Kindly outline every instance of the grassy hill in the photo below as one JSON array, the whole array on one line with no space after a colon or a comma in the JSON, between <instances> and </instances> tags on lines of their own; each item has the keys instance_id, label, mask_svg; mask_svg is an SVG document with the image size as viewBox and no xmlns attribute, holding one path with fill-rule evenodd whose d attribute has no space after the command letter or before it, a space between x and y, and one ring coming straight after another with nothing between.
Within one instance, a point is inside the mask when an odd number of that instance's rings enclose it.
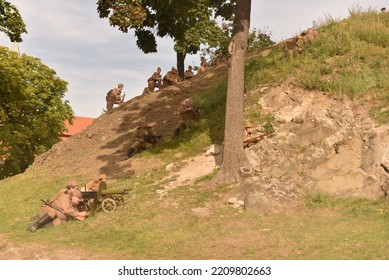
<instances>
[{"instance_id":1,"label":"grassy hill","mask_svg":"<svg viewBox=\"0 0 389 280\"><path fill-rule=\"evenodd\" d=\"M164 187L176 179L166 167L173 164L179 169L188 164L192 157L201 153L212 143L220 144L223 140L227 65L224 64L210 69L192 80L150 95L136 97L109 113L101 115L89 128L65 142L58 143L48 152L37 157L34 163L25 173L0 181L0 224L0 258L7 259L387 259L389 255L388 231L388 207L386 199L370 200L359 198L336 198L320 193L309 194L296 201L293 208L261 215L245 210L241 207L232 208L226 202L236 186L214 186L208 181L216 171L168 190ZM389 63L387 59L389 52L389 15L370 11L352 10L349 18L338 22L330 18L316 24L320 36L311 44L304 44L301 55L285 58L281 45L273 47L270 53L250 54L246 64L245 97L245 122L253 122L267 133L276 132L279 125L275 116L262 108L258 101L260 97L287 81L296 87L313 92L332 100L348 100L359 106L363 106L376 121L376 127L389 122ZM113 213L99 213L83 222L70 222L31 234L25 230L32 215L38 212L41 199L49 198L69 180L74 179L83 184L96 177L100 173L109 174L109 188L129 187L133 190L125 197L126 203ZM162 143L130 160L123 160L131 142L130 131L142 121L157 121L156 132L165 136ZM197 106L205 107L199 124L176 139L170 138L179 117L176 113L182 100L191 96Z\"/></svg>"}]
</instances>

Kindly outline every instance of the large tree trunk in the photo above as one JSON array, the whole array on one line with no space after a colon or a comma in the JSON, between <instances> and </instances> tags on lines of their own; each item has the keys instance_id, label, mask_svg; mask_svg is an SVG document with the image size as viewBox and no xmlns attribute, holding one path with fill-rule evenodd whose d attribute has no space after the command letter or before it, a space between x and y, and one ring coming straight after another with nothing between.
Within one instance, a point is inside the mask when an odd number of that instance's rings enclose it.
<instances>
[{"instance_id":1,"label":"large tree trunk","mask_svg":"<svg viewBox=\"0 0 389 280\"><path fill-rule=\"evenodd\" d=\"M218 179L225 182L236 182L240 180L242 175L241 170L247 168L251 169L249 162L245 154L243 144L243 112L244 90L244 69L249 30L250 22L251 0L237 0L236 9L236 15L234 21L234 34L229 46L229 50L231 57L230 64L228 70L228 81L226 111L224 138L223 163L222 162L220 175Z\"/></svg>"},{"instance_id":2,"label":"large tree trunk","mask_svg":"<svg viewBox=\"0 0 389 280\"><path fill-rule=\"evenodd\" d=\"M178 74L183 81L184 79L184 74L185 68L184 63L186 55L187 54L176 52L177 58L177 66Z\"/></svg>"}]
</instances>

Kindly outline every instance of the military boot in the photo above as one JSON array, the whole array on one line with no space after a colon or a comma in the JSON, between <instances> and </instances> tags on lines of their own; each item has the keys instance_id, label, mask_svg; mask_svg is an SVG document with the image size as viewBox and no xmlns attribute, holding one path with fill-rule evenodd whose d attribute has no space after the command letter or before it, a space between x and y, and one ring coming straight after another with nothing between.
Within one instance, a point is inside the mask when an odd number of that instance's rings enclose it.
<instances>
[{"instance_id":1,"label":"military boot","mask_svg":"<svg viewBox=\"0 0 389 280\"><path fill-rule=\"evenodd\" d=\"M51 217L46 213L34 223L27 228L27 230L31 232L35 232L40 228L41 228L53 220L53 218Z\"/></svg>"},{"instance_id":2,"label":"military boot","mask_svg":"<svg viewBox=\"0 0 389 280\"><path fill-rule=\"evenodd\" d=\"M129 148L127 152L127 159L131 158L136 152L133 148Z\"/></svg>"},{"instance_id":3,"label":"military boot","mask_svg":"<svg viewBox=\"0 0 389 280\"><path fill-rule=\"evenodd\" d=\"M173 137L178 137L180 132L180 128L176 128L174 132Z\"/></svg>"}]
</instances>

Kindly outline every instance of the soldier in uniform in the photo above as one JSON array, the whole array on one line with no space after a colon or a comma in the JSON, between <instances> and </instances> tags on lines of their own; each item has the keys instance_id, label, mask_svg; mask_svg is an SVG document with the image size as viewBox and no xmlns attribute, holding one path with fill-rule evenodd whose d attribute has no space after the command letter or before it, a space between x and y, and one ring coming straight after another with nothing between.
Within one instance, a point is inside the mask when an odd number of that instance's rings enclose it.
<instances>
[{"instance_id":1,"label":"soldier in uniform","mask_svg":"<svg viewBox=\"0 0 389 280\"><path fill-rule=\"evenodd\" d=\"M178 82L179 82L178 70L176 68L172 67L170 71L168 71L166 75L163 78L163 86L166 87L177 83Z\"/></svg>"},{"instance_id":2,"label":"soldier in uniform","mask_svg":"<svg viewBox=\"0 0 389 280\"><path fill-rule=\"evenodd\" d=\"M76 181L72 180L64 187L66 188L61 188L50 200L49 202L51 202L53 201L62 195L67 194L68 194L72 195L74 191L78 189L78 183Z\"/></svg>"},{"instance_id":3,"label":"soldier in uniform","mask_svg":"<svg viewBox=\"0 0 389 280\"><path fill-rule=\"evenodd\" d=\"M116 104L118 105L124 102L125 94L122 95L122 90L124 86L123 84L118 84L117 88L115 88L111 90L107 93L106 100L107 104L106 107L107 111L111 111L113 108L114 104Z\"/></svg>"},{"instance_id":4,"label":"soldier in uniform","mask_svg":"<svg viewBox=\"0 0 389 280\"><path fill-rule=\"evenodd\" d=\"M179 134L181 130L185 129L190 127L192 123L198 121L199 117L199 110L193 106L193 102L191 98L188 98L181 102L181 103L183 107L179 112L180 117L181 115L181 119L176 126L175 129L173 137L177 137Z\"/></svg>"},{"instance_id":5,"label":"soldier in uniform","mask_svg":"<svg viewBox=\"0 0 389 280\"><path fill-rule=\"evenodd\" d=\"M138 126L135 130L133 134L134 139L134 143L131 146L127 152L127 159L131 158L134 155L155 145L158 141L159 137L155 135L153 128L153 126L157 123L142 123L142 124Z\"/></svg>"},{"instance_id":6,"label":"soldier in uniform","mask_svg":"<svg viewBox=\"0 0 389 280\"><path fill-rule=\"evenodd\" d=\"M201 57L201 62L200 66L198 70L198 73L201 73L205 71L208 65L207 61L206 61L205 57Z\"/></svg>"},{"instance_id":7,"label":"soldier in uniform","mask_svg":"<svg viewBox=\"0 0 389 280\"><path fill-rule=\"evenodd\" d=\"M146 93L154 92L154 91L156 87L159 89L162 87L162 77L160 73L161 73L161 69L162 68L158 67L156 72L154 72L152 76L147 80L148 82L148 87L144 90L148 92Z\"/></svg>"},{"instance_id":8,"label":"soldier in uniform","mask_svg":"<svg viewBox=\"0 0 389 280\"><path fill-rule=\"evenodd\" d=\"M247 148L264 139L265 137L265 135L253 135L254 129L254 127L252 123L250 123L245 126L244 131L243 144L244 148Z\"/></svg>"},{"instance_id":9,"label":"soldier in uniform","mask_svg":"<svg viewBox=\"0 0 389 280\"><path fill-rule=\"evenodd\" d=\"M224 58L222 50L219 50L217 53L217 54L213 62L214 67L215 66L218 65L224 61Z\"/></svg>"},{"instance_id":10,"label":"soldier in uniform","mask_svg":"<svg viewBox=\"0 0 389 280\"><path fill-rule=\"evenodd\" d=\"M101 191L103 190L107 190L107 178L106 174L100 174L97 179L89 181L81 190L81 192L96 192L95 196L96 197L89 198L87 205L89 205L89 212L90 216L94 216L96 212L96 203L95 198L98 199L97 200L101 198Z\"/></svg>"},{"instance_id":11,"label":"soldier in uniform","mask_svg":"<svg viewBox=\"0 0 389 280\"><path fill-rule=\"evenodd\" d=\"M43 227L51 223L54 225L59 225L62 221L66 221L70 217L81 221L86 219L88 212L84 211L80 212L76 210L75 206L79 203L82 197L80 190L73 188L71 193L67 191L61 192L63 193L58 192L50 201L46 203L41 207L40 212L38 216L38 220L32 224L26 229L32 232L36 232L38 229Z\"/></svg>"},{"instance_id":12,"label":"soldier in uniform","mask_svg":"<svg viewBox=\"0 0 389 280\"><path fill-rule=\"evenodd\" d=\"M100 174L97 179L91 181L86 184L84 190L87 191L91 191L98 192L101 186L102 185L106 185L107 183L107 178L106 174ZM103 181L106 184L102 184Z\"/></svg>"},{"instance_id":13,"label":"soldier in uniform","mask_svg":"<svg viewBox=\"0 0 389 280\"><path fill-rule=\"evenodd\" d=\"M191 65L189 65L188 68L184 73L184 79L186 80L190 79L194 77L194 74L192 70L193 69Z\"/></svg>"}]
</instances>

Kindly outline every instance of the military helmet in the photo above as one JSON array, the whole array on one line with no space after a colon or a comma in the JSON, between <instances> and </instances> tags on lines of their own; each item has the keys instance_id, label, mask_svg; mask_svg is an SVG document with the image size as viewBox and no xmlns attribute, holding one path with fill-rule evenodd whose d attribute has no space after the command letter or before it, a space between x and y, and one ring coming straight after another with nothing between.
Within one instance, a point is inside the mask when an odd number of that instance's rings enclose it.
<instances>
[{"instance_id":1,"label":"military helmet","mask_svg":"<svg viewBox=\"0 0 389 280\"><path fill-rule=\"evenodd\" d=\"M180 103L184 105L184 106L191 107L193 106L193 102L191 98L186 98L185 100Z\"/></svg>"},{"instance_id":2,"label":"military helmet","mask_svg":"<svg viewBox=\"0 0 389 280\"><path fill-rule=\"evenodd\" d=\"M73 196L74 196L80 199L82 199L82 195L80 190L76 189L75 191L74 189Z\"/></svg>"},{"instance_id":3,"label":"military helmet","mask_svg":"<svg viewBox=\"0 0 389 280\"><path fill-rule=\"evenodd\" d=\"M72 180L73 181L68 182L67 186L65 186L69 189L72 188L78 188L78 183L76 181Z\"/></svg>"},{"instance_id":4,"label":"military helmet","mask_svg":"<svg viewBox=\"0 0 389 280\"><path fill-rule=\"evenodd\" d=\"M178 70L174 67L172 67L171 70L172 73L177 74L178 72Z\"/></svg>"},{"instance_id":5,"label":"military helmet","mask_svg":"<svg viewBox=\"0 0 389 280\"><path fill-rule=\"evenodd\" d=\"M255 126L251 123L249 123L244 127L247 128L252 128Z\"/></svg>"}]
</instances>

